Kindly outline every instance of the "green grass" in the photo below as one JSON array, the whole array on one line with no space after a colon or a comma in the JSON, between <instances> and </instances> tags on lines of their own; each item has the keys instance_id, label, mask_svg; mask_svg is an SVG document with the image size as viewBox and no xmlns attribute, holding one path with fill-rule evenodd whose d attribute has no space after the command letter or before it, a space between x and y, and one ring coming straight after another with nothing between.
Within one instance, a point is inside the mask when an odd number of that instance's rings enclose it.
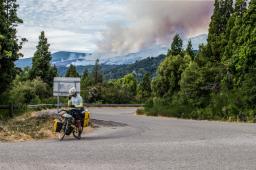
<instances>
[{"instance_id":1,"label":"green grass","mask_svg":"<svg viewBox=\"0 0 256 170\"><path fill-rule=\"evenodd\" d=\"M237 122L244 122L255 123L256 121L255 115L254 111L250 110L244 110L244 112L239 114L230 114L225 115L225 114L221 115L216 112L211 108L210 107L202 108L198 108L192 107L188 105L166 105L158 103L157 104L151 105L146 105L144 109L138 109L137 112L138 115L159 116L172 117L188 119L203 120L216 120L220 121Z\"/></svg>"}]
</instances>

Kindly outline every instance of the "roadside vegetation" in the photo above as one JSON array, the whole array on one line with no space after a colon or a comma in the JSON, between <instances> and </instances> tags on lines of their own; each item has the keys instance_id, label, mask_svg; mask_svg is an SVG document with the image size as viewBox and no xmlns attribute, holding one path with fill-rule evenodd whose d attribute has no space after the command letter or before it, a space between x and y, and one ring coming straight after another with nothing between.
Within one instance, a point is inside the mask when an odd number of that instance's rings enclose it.
<instances>
[{"instance_id":1,"label":"roadside vegetation","mask_svg":"<svg viewBox=\"0 0 256 170\"><path fill-rule=\"evenodd\" d=\"M256 77L256 59L256 0L251 0L249 4L242 0L238 0L234 5L232 0L215 0L215 6L214 13L211 19L208 36L208 43L205 45L201 45L198 54L194 56L190 43L185 51L182 48L182 41L178 35L174 37L172 45L166 58L158 68L157 75L152 82L152 97L147 102L144 110L145 114L152 115L159 115L183 118L240 121L255 121L256 91L255 87Z\"/></svg>"}]
</instances>

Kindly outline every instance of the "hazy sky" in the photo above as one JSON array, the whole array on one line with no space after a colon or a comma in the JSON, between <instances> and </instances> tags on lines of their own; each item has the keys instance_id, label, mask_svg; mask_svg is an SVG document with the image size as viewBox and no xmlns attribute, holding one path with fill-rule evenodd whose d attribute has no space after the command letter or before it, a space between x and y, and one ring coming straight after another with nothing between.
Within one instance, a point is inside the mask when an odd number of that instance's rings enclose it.
<instances>
[{"instance_id":1,"label":"hazy sky","mask_svg":"<svg viewBox=\"0 0 256 170\"><path fill-rule=\"evenodd\" d=\"M20 6L19 11L19 16L23 19L24 23L18 27L18 33L20 37L26 37L28 41L23 48L24 55L28 57L33 56L34 51L37 44L40 31L44 30L51 46L50 48L52 52L61 51L97 52L122 54L131 52L135 52L143 48L156 44L168 45L172 37L176 32L181 33L183 37L188 37L207 32L213 5L213 1L197 1L189 0L185 1L179 0L125 0L17 0Z\"/></svg>"}]
</instances>

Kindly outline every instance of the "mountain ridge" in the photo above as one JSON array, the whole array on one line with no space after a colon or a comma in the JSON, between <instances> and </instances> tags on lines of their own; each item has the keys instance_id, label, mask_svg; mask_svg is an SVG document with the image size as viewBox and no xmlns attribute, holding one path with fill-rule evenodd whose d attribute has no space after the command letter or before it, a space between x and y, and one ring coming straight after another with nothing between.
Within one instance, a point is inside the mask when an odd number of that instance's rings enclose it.
<instances>
[{"instance_id":1,"label":"mountain ridge","mask_svg":"<svg viewBox=\"0 0 256 170\"><path fill-rule=\"evenodd\" d=\"M94 65L96 59L99 59L101 64L108 65L118 65L131 64L149 57L156 57L162 54L166 54L168 50L168 47L164 46L156 45L149 48L146 48L136 52L123 55L112 56L112 57L103 54L83 53L79 52L61 51L56 52L52 54L52 59L51 63L57 67L68 67L72 64L76 66L81 66ZM190 38L194 49L198 49L199 44L208 42L207 41L207 34L203 34ZM25 58L19 60L15 62L17 67L22 68L27 67L31 67L32 63L32 58ZM185 39L183 47L185 48L189 39Z\"/></svg>"}]
</instances>

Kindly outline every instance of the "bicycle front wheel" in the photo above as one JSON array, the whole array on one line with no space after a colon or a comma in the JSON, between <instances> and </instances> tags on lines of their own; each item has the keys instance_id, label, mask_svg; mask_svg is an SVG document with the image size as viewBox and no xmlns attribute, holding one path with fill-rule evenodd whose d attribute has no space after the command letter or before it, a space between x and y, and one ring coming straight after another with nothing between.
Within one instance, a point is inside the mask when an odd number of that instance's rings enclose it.
<instances>
[{"instance_id":1,"label":"bicycle front wheel","mask_svg":"<svg viewBox=\"0 0 256 170\"><path fill-rule=\"evenodd\" d=\"M66 124L67 125L66 121L65 121L60 132L58 134L58 138L61 142L63 140L66 134L66 126L67 128Z\"/></svg>"}]
</instances>

